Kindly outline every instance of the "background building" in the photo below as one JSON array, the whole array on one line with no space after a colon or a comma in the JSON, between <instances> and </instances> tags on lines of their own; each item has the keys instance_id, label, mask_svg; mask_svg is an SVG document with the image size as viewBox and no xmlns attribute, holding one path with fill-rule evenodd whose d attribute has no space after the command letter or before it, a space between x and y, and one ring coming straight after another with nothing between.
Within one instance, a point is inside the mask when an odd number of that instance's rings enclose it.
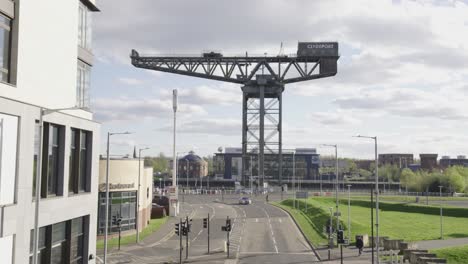
<instances>
[{"instance_id":1,"label":"background building","mask_svg":"<svg viewBox=\"0 0 468 264\"><path fill-rule=\"evenodd\" d=\"M0 65L0 249L1 263L29 263L33 257L35 217L37 212L39 231L38 258L41 263L95 263L98 180L99 126L93 119L89 103L89 84L92 61L90 16L92 11L98 11L93 0L76 0L22 1L0 0L0 34L2 38ZM41 178L39 193L36 193L35 179L38 174ZM74 110L46 111L41 109L61 109L75 107ZM41 125L43 125L43 137L41 142L39 134ZM39 210L35 211L36 199L40 199ZM42 159L38 161L38 154L42 146ZM40 175L36 165L41 163ZM38 124L42 116L44 123Z\"/></svg>"},{"instance_id":2,"label":"background building","mask_svg":"<svg viewBox=\"0 0 468 264\"><path fill-rule=\"evenodd\" d=\"M295 175L297 179L308 180L319 180L319 172L320 158L315 149L307 148L297 148L295 152L287 151L283 151L283 161L282 165L283 173L283 181L287 181L291 182L293 177L293 159L295 162ZM242 155L242 148L226 148L224 153L215 153L213 163L215 174L215 178L218 179L233 181L241 181ZM271 154L265 153L264 162L265 160L265 179L268 181L278 181L279 177L279 156L276 154ZM249 153L245 160L246 163L244 167L246 175L258 176L258 155Z\"/></svg>"},{"instance_id":3,"label":"background building","mask_svg":"<svg viewBox=\"0 0 468 264\"><path fill-rule=\"evenodd\" d=\"M195 179L205 177L208 175L208 163L202 158L197 155L191 150L188 154L178 159L177 169L177 173L178 177L186 179L187 178L191 179Z\"/></svg>"},{"instance_id":4,"label":"background building","mask_svg":"<svg viewBox=\"0 0 468 264\"><path fill-rule=\"evenodd\" d=\"M379 154L379 166L386 165L396 166L400 168L407 168L409 165L414 163L413 154L389 153L391 154Z\"/></svg>"},{"instance_id":5,"label":"background building","mask_svg":"<svg viewBox=\"0 0 468 264\"><path fill-rule=\"evenodd\" d=\"M121 227L122 225L122 231L136 231L136 222L138 221L140 231L149 224L151 213L153 193L153 167L144 167L144 163L143 158L139 164L139 159L123 158L119 159L111 158L109 162L109 202L110 206L109 211L109 234L118 232L118 227L112 224L112 216L122 217ZM106 163L106 159L101 159L99 165L99 201L98 224L98 235L103 235L105 230L105 219ZM137 208L138 182L139 172L140 170L140 209Z\"/></svg>"},{"instance_id":6,"label":"background building","mask_svg":"<svg viewBox=\"0 0 468 264\"><path fill-rule=\"evenodd\" d=\"M421 169L428 170L432 170L437 167L437 160L438 154L420 154L420 159Z\"/></svg>"},{"instance_id":7,"label":"background building","mask_svg":"<svg viewBox=\"0 0 468 264\"><path fill-rule=\"evenodd\" d=\"M456 157L458 158L453 158L453 159L448 156L444 156L439 160L440 167L444 169L453 166L468 166L468 160L465 155L460 155Z\"/></svg>"}]
</instances>

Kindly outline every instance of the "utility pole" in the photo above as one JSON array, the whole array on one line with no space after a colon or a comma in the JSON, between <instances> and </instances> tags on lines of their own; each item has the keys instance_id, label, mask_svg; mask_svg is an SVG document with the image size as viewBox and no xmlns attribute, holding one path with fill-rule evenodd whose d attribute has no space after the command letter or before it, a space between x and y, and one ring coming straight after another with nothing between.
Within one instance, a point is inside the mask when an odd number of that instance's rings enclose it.
<instances>
[{"instance_id":1,"label":"utility pole","mask_svg":"<svg viewBox=\"0 0 468 264\"><path fill-rule=\"evenodd\" d=\"M443 217L442 200L442 190L443 186L438 186L439 188L439 192L441 200L440 205L440 238L442 241L443 237Z\"/></svg>"},{"instance_id":2,"label":"utility pole","mask_svg":"<svg viewBox=\"0 0 468 264\"><path fill-rule=\"evenodd\" d=\"M183 236L183 229L184 229L181 217L179 220L179 240L180 244L179 257L179 262L180 264L184 263L182 262L183 246L182 242Z\"/></svg>"},{"instance_id":3,"label":"utility pole","mask_svg":"<svg viewBox=\"0 0 468 264\"><path fill-rule=\"evenodd\" d=\"M176 120L177 106L178 100L177 89L174 89L173 92L173 160L172 181L172 187L174 188L174 192L175 192L170 200L172 211L173 211L172 216L177 216L178 214L179 206L178 195L177 176L176 172L177 168L176 149Z\"/></svg>"},{"instance_id":4,"label":"utility pole","mask_svg":"<svg viewBox=\"0 0 468 264\"><path fill-rule=\"evenodd\" d=\"M350 187L353 186L348 184L347 186L348 188L348 240L349 240L348 244L350 243L351 239L351 223L350 218L351 220L350 215Z\"/></svg>"},{"instance_id":5,"label":"utility pole","mask_svg":"<svg viewBox=\"0 0 468 264\"><path fill-rule=\"evenodd\" d=\"M373 197L374 190L375 189L371 188L371 232L372 242L371 246L372 254L372 264L374 264L374 242L375 244L374 229L373 212L373 202L374 204Z\"/></svg>"},{"instance_id":6,"label":"utility pole","mask_svg":"<svg viewBox=\"0 0 468 264\"><path fill-rule=\"evenodd\" d=\"M188 259L189 244L188 241L189 243L189 238L190 226L188 216L186 216L185 229L186 227L186 259Z\"/></svg>"}]
</instances>

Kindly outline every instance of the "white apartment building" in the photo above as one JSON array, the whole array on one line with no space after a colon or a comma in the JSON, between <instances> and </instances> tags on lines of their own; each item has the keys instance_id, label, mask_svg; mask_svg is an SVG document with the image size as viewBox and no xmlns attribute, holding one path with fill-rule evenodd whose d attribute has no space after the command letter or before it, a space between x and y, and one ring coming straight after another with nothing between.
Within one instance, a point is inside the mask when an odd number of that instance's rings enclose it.
<instances>
[{"instance_id":1,"label":"white apartment building","mask_svg":"<svg viewBox=\"0 0 468 264\"><path fill-rule=\"evenodd\" d=\"M98 10L94 0L0 0L0 262L4 264L33 263L35 224L38 223L37 263L96 263L96 233L98 194L99 154L99 124L94 121L89 104L90 71L93 61L91 46L91 13ZM34 217L37 197L40 197L38 217ZM41 180L37 194L35 180L37 175ZM43 121L42 142L40 138L41 116ZM37 160L41 148L42 158ZM39 174L38 164L42 167Z\"/></svg>"}]
</instances>

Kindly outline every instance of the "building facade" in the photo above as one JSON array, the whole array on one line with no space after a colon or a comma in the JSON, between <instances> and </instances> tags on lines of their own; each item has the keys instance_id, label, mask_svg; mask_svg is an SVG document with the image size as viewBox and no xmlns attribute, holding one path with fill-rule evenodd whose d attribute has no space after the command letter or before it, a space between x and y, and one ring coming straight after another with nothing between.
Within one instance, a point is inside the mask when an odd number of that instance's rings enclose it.
<instances>
[{"instance_id":1,"label":"building facade","mask_svg":"<svg viewBox=\"0 0 468 264\"><path fill-rule=\"evenodd\" d=\"M283 152L282 169L282 180L291 182L294 176L298 179L305 180L319 180L319 174L320 158L315 149L304 148L297 149L293 152ZM213 159L213 165L216 179L220 180L237 181L241 181L242 155L242 148L226 148L224 153L215 153ZM269 154L265 153L264 160L265 164L264 168L265 178L266 181L279 181L279 155L275 154ZM258 177L258 154L247 154L244 167L245 175L249 176Z\"/></svg>"},{"instance_id":2,"label":"building facade","mask_svg":"<svg viewBox=\"0 0 468 264\"><path fill-rule=\"evenodd\" d=\"M96 263L96 237L98 181L99 125L93 121L93 115L89 108L89 78L93 57L90 44L91 34L90 16L93 11L98 11L93 0L52 0L46 1L0 0L0 32L2 36L0 66L0 254L2 263L32 263L35 241L37 241L37 263ZM36 177L40 181L36 192ZM39 210L35 210L38 200ZM35 231L36 222L39 228ZM70 110L57 110L66 108ZM34 239L37 232L38 238Z\"/></svg>"},{"instance_id":3,"label":"building facade","mask_svg":"<svg viewBox=\"0 0 468 264\"><path fill-rule=\"evenodd\" d=\"M388 153L390 154L379 154L379 166L386 165L396 166L400 168L407 168L409 165L414 163L413 154L392 153Z\"/></svg>"},{"instance_id":4,"label":"building facade","mask_svg":"<svg viewBox=\"0 0 468 264\"><path fill-rule=\"evenodd\" d=\"M444 169L453 166L463 166L468 167L468 160L465 155L460 155L456 157L458 158L451 158L448 156L444 156L439 160L439 164L442 169Z\"/></svg>"},{"instance_id":5,"label":"building facade","mask_svg":"<svg viewBox=\"0 0 468 264\"><path fill-rule=\"evenodd\" d=\"M437 160L438 154L420 154L420 163L421 167L419 168L430 171L437 167Z\"/></svg>"},{"instance_id":6,"label":"building facade","mask_svg":"<svg viewBox=\"0 0 468 264\"><path fill-rule=\"evenodd\" d=\"M202 158L197 155L191 150L188 154L178 159L177 168L177 174L179 178L183 178L196 179L208 176L208 163Z\"/></svg>"},{"instance_id":7,"label":"building facade","mask_svg":"<svg viewBox=\"0 0 468 264\"><path fill-rule=\"evenodd\" d=\"M111 158L109 162L109 208L108 227L109 234L117 233L120 229L112 221L113 217L122 218L121 225L123 231L135 232L137 221L139 226L140 231L148 225L151 215L153 192L153 167L144 167L144 161L142 160L127 158L117 159ZM97 232L98 236L102 236L105 231L106 178L106 169L107 159L101 159L99 165L99 196L98 219L98 227ZM140 182L140 193L138 193L138 186ZM138 207L138 195L140 207Z\"/></svg>"}]
</instances>

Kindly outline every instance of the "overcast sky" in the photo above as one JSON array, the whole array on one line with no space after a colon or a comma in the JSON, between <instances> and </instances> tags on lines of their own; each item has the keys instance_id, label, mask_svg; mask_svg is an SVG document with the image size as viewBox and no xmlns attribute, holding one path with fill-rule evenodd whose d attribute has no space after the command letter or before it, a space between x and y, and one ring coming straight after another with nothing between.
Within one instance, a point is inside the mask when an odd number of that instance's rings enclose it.
<instances>
[{"instance_id":1,"label":"overcast sky","mask_svg":"<svg viewBox=\"0 0 468 264\"><path fill-rule=\"evenodd\" d=\"M241 93L239 85L186 77L134 68L130 63L129 54L132 48L144 54L199 54L205 50L217 50L232 54L262 54L277 55L282 41L286 53L296 53L298 41L338 41L341 47L338 74L334 77L287 85L283 97L283 148L316 147L321 154L330 155L334 150L319 147L322 143L339 144L341 157L373 158L373 142L351 137L357 134L379 136L379 153L399 152L408 153L435 153L454 156L468 153L468 1L326 0L321 1L299 0L124 0L98 0L100 11L93 16L94 52L96 59L92 74L92 103L96 119L102 123L102 154L105 149L105 136L108 131L133 131L133 135L112 137L112 154L132 153L134 145L151 147L147 154L172 153L172 108L171 97L172 89L179 89L178 152L193 150L201 155L213 154L220 147L241 147Z\"/></svg>"}]
</instances>

